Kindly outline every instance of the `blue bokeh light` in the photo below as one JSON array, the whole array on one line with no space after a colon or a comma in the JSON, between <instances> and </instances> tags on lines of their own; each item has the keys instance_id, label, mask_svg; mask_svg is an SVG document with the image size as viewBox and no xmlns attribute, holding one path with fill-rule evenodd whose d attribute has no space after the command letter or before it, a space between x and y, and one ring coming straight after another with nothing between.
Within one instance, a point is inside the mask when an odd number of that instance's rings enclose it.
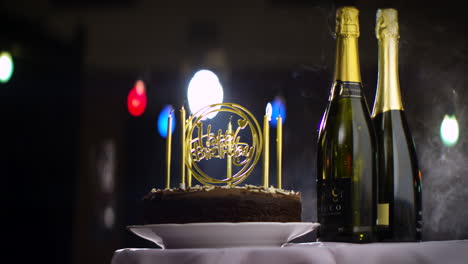
<instances>
[{"instance_id":1,"label":"blue bokeh light","mask_svg":"<svg viewBox=\"0 0 468 264\"><path fill-rule=\"evenodd\" d=\"M276 119L280 114L282 118L282 123L283 125L286 119L286 104L284 98L278 96L271 102L272 108L272 113L270 123L273 127L276 127L277 125L277 121Z\"/></svg>"},{"instance_id":2,"label":"blue bokeh light","mask_svg":"<svg viewBox=\"0 0 468 264\"><path fill-rule=\"evenodd\" d=\"M176 122L175 116L174 109L171 105L167 105L165 106L164 106L159 115L158 120L158 131L161 136L161 137L165 138L167 137L168 117L172 110L172 112L171 117L172 115L172 126L171 133L174 133Z\"/></svg>"}]
</instances>

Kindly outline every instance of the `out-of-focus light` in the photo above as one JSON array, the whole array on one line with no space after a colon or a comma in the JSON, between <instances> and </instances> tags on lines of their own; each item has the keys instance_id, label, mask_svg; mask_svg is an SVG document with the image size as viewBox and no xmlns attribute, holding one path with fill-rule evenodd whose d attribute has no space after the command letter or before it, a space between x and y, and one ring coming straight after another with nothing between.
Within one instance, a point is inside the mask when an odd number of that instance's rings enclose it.
<instances>
[{"instance_id":1,"label":"out-of-focus light","mask_svg":"<svg viewBox=\"0 0 468 264\"><path fill-rule=\"evenodd\" d=\"M161 137L165 138L167 137L168 119L170 113L172 117L172 122L171 133L174 133L175 127L177 122L174 121L176 121L174 112L174 108L170 105L166 105L161 111L158 118L158 131L161 136Z\"/></svg>"},{"instance_id":2,"label":"out-of-focus light","mask_svg":"<svg viewBox=\"0 0 468 264\"><path fill-rule=\"evenodd\" d=\"M272 102L271 104L272 106L272 117L270 121L270 122L273 127L275 127L277 126L277 122L276 118L279 116L283 117L282 118L282 123L283 125L286 119L286 107L285 100L281 97L277 96Z\"/></svg>"},{"instance_id":3,"label":"out-of-focus light","mask_svg":"<svg viewBox=\"0 0 468 264\"><path fill-rule=\"evenodd\" d=\"M11 55L7 52L0 52L0 81L1 83L5 83L9 81L13 73L14 69L13 59L12 59Z\"/></svg>"},{"instance_id":4,"label":"out-of-focus light","mask_svg":"<svg viewBox=\"0 0 468 264\"><path fill-rule=\"evenodd\" d=\"M96 162L98 174L100 178L101 185L103 193L111 193L114 191L115 181L115 142L111 139L107 139L98 147L100 148L96 158Z\"/></svg>"},{"instance_id":5,"label":"out-of-focus light","mask_svg":"<svg viewBox=\"0 0 468 264\"><path fill-rule=\"evenodd\" d=\"M455 116L456 115L445 115L440 128L440 136L442 141L445 146L450 147L454 146L457 142L459 137L459 127L458 122Z\"/></svg>"},{"instance_id":6,"label":"out-of-focus light","mask_svg":"<svg viewBox=\"0 0 468 264\"><path fill-rule=\"evenodd\" d=\"M114 210L111 206L107 206L104 210L103 217L104 226L108 229L112 229L114 225L115 221L115 214Z\"/></svg>"},{"instance_id":7,"label":"out-of-focus light","mask_svg":"<svg viewBox=\"0 0 468 264\"><path fill-rule=\"evenodd\" d=\"M134 86L134 88L136 91L137 95L141 96L145 93L146 93L145 85L143 81L141 80L137 80Z\"/></svg>"},{"instance_id":8,"label":"out-of-focus light","mask_svg":"<svg viewBox=\"0 0 468 264\"><path fill-rule=\"evenodd\" d=\"M189 107L191 112L194 113L202 108L212 104L217 104L223 102L223 88L216 74L211 71L207 70L201 70L196 72L189 83L187 93ZM216 116L217 112L215 112L205 116L210 119ZM215 108L219 109L220 107Z\"/></svg>"},{"instance_id":9,"label":"out-of-focus light","mask_svg":"<svg viewBox=\"0 0 468 264\"><path fill-rule=\"evenodd\" d=\"M144 82L140 80L138 80L128 94L127 103L128 110L132 116L139 116L144 113L147 103L147 99L145 87Z\"/></svg>"}]
</instances>

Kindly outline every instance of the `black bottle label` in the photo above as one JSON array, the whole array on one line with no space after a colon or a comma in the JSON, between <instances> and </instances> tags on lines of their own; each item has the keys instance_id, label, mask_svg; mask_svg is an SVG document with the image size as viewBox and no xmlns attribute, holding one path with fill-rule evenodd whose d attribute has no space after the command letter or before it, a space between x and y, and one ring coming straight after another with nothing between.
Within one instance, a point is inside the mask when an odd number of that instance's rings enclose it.
<instances>
[{"instance_id":1,"label":"black bottle label","mask_svg":"<svg viewBox=\"0 0 468 264\"><path fill-rule=\"evenodd\" d=\"M333 86L333 88L329 98L329 102L330 101L334 98L361 98L362 96L362 84L358 82L353 82L336 80Z\"/></svg>"},{"instance_id":2,"label":"black bottle label","mask_svg":"<svg viewBox=\"0 0 468 264\"><path fill-rule=\"evenodd\" d=\"M323 184L321 187L320 204L318 212L318 218L321 225L319 231L319 241L326 241L347 242L358 243L366 243L375 241L373 223L362 222L363 219L368 219L367 215L369 210L358 210L353 213L351 203L351 186L352 184L350 179L335 179L333 183Z\"/></svg>"},{"instance_id":3,"label":"black bottle label","mask_svg":"<svg viewBox=\"0 0 468 264\"><path fill-rule=\"evenodd\" d=\"M337 81L337 86L340 98L350 98L354 97L357 98L361 98L362 94L361 83L353 82L345 82Z\"/></svg>"},{"instance_id":4,"label":"black bottle label","mask_svg":"<svg viewBox=\"0 0 468 264\"><path fill-rule=\"evenodd\" d=\"M319 211L319 216L326 225L342 226L346 221L348 219L350 206L349 205L349 201L350 179L337 179L332 182L334 183L327 184L323 183L321 190L321 201Z\"/></svg>"}]
</instances>

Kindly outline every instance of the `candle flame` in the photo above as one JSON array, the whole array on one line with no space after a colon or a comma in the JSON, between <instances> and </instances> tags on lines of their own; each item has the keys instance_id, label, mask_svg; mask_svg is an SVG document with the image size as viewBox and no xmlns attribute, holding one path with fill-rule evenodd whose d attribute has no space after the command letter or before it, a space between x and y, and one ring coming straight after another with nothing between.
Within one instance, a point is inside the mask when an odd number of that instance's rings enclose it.
<instances>
[{"instance_id":1,"label":"candle flame","mask_svg":"<svg viewBox=\"0 0 468 264\"><path fill-rule=\"evenodd\" d=\"M272 111L272 107L271 103L268 103L266 107L266 111L265 115L267 115L269 120L271 119Z\"/></svg>"}]
</instances>

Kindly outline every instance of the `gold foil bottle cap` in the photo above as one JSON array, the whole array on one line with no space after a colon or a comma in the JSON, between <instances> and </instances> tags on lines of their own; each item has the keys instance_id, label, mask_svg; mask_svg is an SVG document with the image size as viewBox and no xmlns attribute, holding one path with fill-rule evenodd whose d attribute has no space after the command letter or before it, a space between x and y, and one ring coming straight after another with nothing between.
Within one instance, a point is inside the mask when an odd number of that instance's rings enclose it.
<instances>
[{"instance_id":1,"label":"gold foil bottle cap","mask_svg":"<svg viewBox=\"0 0 468 264\"><path fill-rule=\"evenodd\" d=\"M390 8L385 8L383 9L378 9L376 16L376 26L375 30L377 39L381 39L386 37L395 38L399 38L398 13L396 9Z\"/></svg>"},{"instance_id":2,"label":"gold foil bottle cap","mask_svg":"<svg viewBox=\"0 0 468 264\"><path fill-rule=\"evenodd\" d=\"M360 11L355 7L349 6L345 6L337 9L336 14L336 35L340 37L359 37L359 20L358 16Z\"/></svg>"}]
</instances>

